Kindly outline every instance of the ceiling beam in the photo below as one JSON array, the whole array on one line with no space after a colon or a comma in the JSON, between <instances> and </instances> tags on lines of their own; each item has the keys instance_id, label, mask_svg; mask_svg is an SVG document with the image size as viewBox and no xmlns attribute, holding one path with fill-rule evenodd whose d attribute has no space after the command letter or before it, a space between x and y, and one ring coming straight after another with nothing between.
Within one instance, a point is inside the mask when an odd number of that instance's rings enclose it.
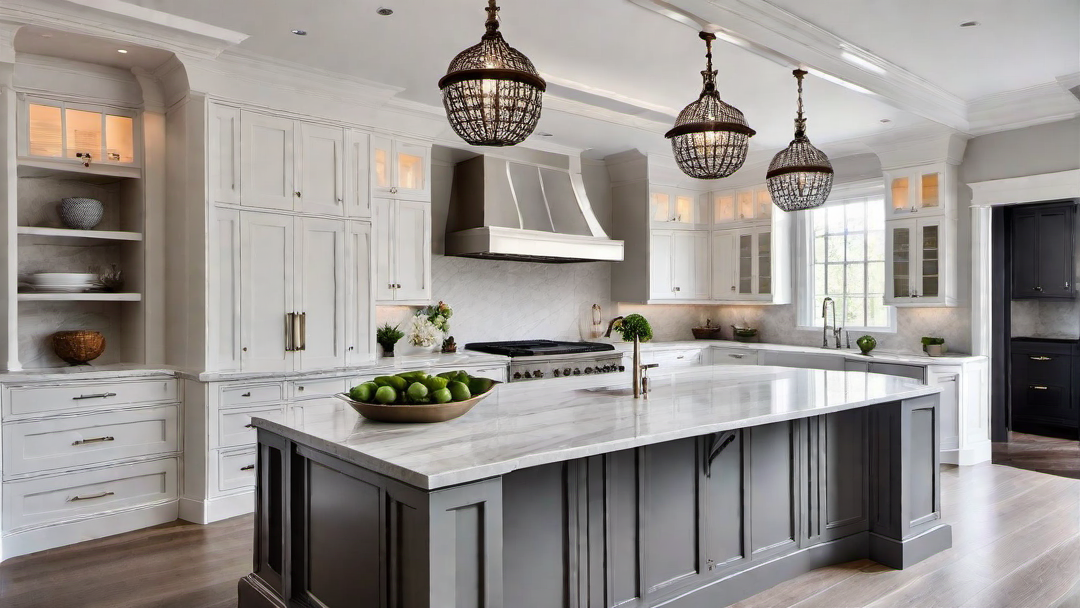
<instances>
[{"instance_id":1,"label":"ceiling beam","mask_svg":"<svg viewBox=\"0 0 1080 608\"><path fill-rule=\"evenodd\" d=\"M715 32L719 38L788 68L803 67L815 75L852 89L878 98L885 103L959 131L966 132L969 126L965 101L909 71L764 0L627 0L642 7L684 24L696 30Z\"/></svg>"}]
</instances>

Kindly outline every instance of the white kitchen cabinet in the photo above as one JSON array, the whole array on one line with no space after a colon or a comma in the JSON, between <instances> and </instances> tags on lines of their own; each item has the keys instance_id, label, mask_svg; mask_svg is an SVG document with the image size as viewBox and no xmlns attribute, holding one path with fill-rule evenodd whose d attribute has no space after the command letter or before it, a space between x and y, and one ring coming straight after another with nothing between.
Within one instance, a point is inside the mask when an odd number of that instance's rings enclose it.
<instances>
[{"instance_id":1,"label":"white kitchen cabinet","mask_svg":"<svg viewBox=\"0 0 1080 608\"><path fill-rule=\"evenodd\" d=\"M945 163L932 164L884 171L886 187L886 208L888 217L903 217L916 214L920 216L933 215L955 216L956 166Z\"/></svg>"},{"instance_id":2,"label":"white kitchen cabinet","mask_svg":"<svg viewBox=\"0 0 1080 608\"><path fill-rule=\"evenodd\" d=\"M707 227L709 223L708 215L707 196L690 190L655 186L650 194L650 213L652 225L657 228L693 230Z\"/></svg>"},{"instance_id":3,"label":"white kitchen cabinet","mask_svg":"<svg viewBox=\"0 0 1080 608\"><path fill-rule=\"evenodd\" d=\"M425 304L431 301L431 204L426 202L380 198L374 198L372 205L375 236L374 240L375 254L376 300L380 302L395 303Z\"/></svg>"},{"instance_id":4,"label":"white kitchen cabinet","mask_svg":"<svg viewBox=\"0 0 1080 608\"><path fill-rule=\"evenodd\" d=\"M241 111L241 143L240 150L242 173L240 203L245 206L285 210L294 209L295 187L295 120L248 111Z\"/></svg>"},{"instance_id":5,"label":"white kitchen cabinet","mask_svg":"<svg viewBox=\"0 0 1080 608\"><path fill-rule=\"evenodd\" d=\"M290 371L296 369L316 369L344 366L346 350L347 275L351 272L346 254L347 225L344 220L288 216L270 213L245 211L241 213L240 255L240 368L246 371Z\"/></svg>"},{"instance_id":6,"label":"white kitchen cabinet","mask_svg":"<svg viewBox=\"0 0 1080 608\"><path fill-rule=\"evenodd\" d=\"M350 221L348 228L346 245L349 262L347 267L346 344L345 365L356 365L374 360L376 355L374 337L375 302L374 285L374 274L372 262L374 253L372 223L367 221Z\"/></svg>"},{"instance_id":7,"label":"white kitchen cabinet","mask_svg":"<svg viewBox=\"0 0 1080 608\"><path fill-rule=\"evenodd\" d=\"M430 173L430 146L416 142L376 135L370 137L370 182L372 194L376 196L391 196L395 198L430 201L431 194Z\"/></svg>"},{"instance_id":8,"label":"white kitchen cabinet","mask_svg":"<svg viewBox=\"0 0 1080 608\"><path fill-rule=\"evenodd\" d=\"M760 355L762 365L830 370L835 371L845 371L845 358L827 352L819 354L815 353L773 351L763 350Z\"/></svg>"},{"instance_id":9,"label":"white kitchen cabinet","mask_svg":"<svg viewBox=\"0 0 1080 608\"><path fill-rule=\"evenodd\" d=\"M733 299L736 295L738 289L735 271L736 267L735 259L732 254L736 248L736 231L729 230L714 231L711 236L711 254L712 274L711 287L713 300L721 301Z\"/></svg>"},{"instance_id":10,"label":"white kitchen cabinet","mask_svg":"<svg viewBox=\"0 0 1080 608\"><path fill-rule=\"evenodd\" d=\"M234 208L217 207L212 210L216 229L212 242L216 248L211 254L211 262L208 266L210 302L217 304L207 314L208 335L213 338L216 348L211 351L209 369L222 370L240 370L242 365L240 320L241 284L240 252L241 234L240 211Z\"/></svg>"},{"instance_id":11,"label":"white kitchen cabinet","mask_svg":"<svg viewBox=\"0 0 1080 608\"><path fill-rule=\"evenodd\" d=\"M369 183L370 151L370 137L367 133L350 128L345 135L345 213L352 218L371 218L371 196Z\"/></svg>"},{"instance_id":12,"label":"white kitchen cabinet","mask_svg":"<svg viewBox=\"0 0 1080 608\"><path fill-rule=\"evenodd\" d=\"M296 210L305 213L331 215L344 215L344 134L343 129L307 123L300 123L300 145L297 151L298 156L297 173L298 181Z\"/></svg>"},{"instance_id":13,"label":"white kitchen cabinet","mask_svg":"<svg viewBox=\"0 0 1080 608\"><path fill-rule=\"evenodd\" d=\"M713 192L710 196L712 203L712 224L715 229L749 222L767 222L772 219L773 206L770 193L765 185L751 188Z\"/></svg>"},{"instance_id":14,"label":"white kitchen cabinet","mask_svg":"<svg viewBox=\"0 0 1080 608\"><path fill-rule=\"evenodd\" d=\"M209 128L208 163L211 201L216 204L240 204L241 168L241 112L239 108L211 103L209 113Z\"/></svg>"},{"instance_id":15,"label":"white kitchen cabinet","mask_svg":"<svg viewBox=\"0 0 1080 608\"><path fill-rule=\"evenodd\" d=\"M934 216L887 221L886 250L888 255L885 303L898 306L928 306L935 307L956 305L957 293L955 273L955 245L956 221L943 216Z\"/></svg>"},{"instance_id":16,"label":"white kitchen cabinet","mask_svg":"<svg viewBox=\"0 0 1080 608\"><path fill-rule=\"evenodd\" d=\"M786 241L778 241L774 237L773 224L768 224L712 232L712 256L714 265L713 282L713 298L718 301L733 302L752 302L785 303L790 302L790 292L786 271L790 263L787 257Z\"/></svg>"},{"instance_id":17,"label":"white kitchen cabinet","mask_svg":"<svg viewBox=\"0 0 1080 608\"><path fill-rule=\"evenodd\" d=\"M650 300L708 300L710 295L709 252L709 235L708 231L654 230L652 236L652 248L650 266Z\"/></svg>"},{"instance_id":18,"label":"white kitchen cabinet","mask_svg":"<svg viewBox=\"0 0 1080 608\"><path fill-rule=\"evenodd\" d=\"M241 171L239 201L242 206L338 216L345 213L344 188L344 130L339 127L331 127L244 110L240 118L241 130L239 151ZM223 157L218 160L219 167L227 162Z\"/></svg>"}]
</instances>

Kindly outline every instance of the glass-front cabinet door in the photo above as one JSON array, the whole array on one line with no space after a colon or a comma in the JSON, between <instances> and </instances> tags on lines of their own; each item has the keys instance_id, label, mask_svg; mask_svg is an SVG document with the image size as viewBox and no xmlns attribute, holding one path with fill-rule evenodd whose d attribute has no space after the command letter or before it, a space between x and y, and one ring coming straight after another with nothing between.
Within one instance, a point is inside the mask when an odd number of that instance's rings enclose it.
<instances>
[{"instance_id":1,"label":"glass-front cabinet door","mask_svg":"<svg viewBox=\"0 0 1080 608\"><path fill-rule=\"evenodd\" d=\"M889 257L889 276L887 280L887 303L891 304L932 306L937 305L950 305L955 299L955 295L950 295L946 280L947 269L945 264L947 239L946 226L949 219L938 217L888 222L887 239L886 245Z\"/></svg>"},{"instance_id":2,"label":"glass-front cabinet door","mask_svg":"<svg viewBox=\"0 0 1080 608\"><path fill-rule=\"evenodd\" d=\"M916 225L915 220L889 222L886 245L889 258L890 277L886 286L887 292L887 299L891 301L899 301L910 300L914 295L914 287L913 272L915 265L914 259L916 252L912 246L915 237Z\"/></svg>"},{"instance_id":3,"label":"glass-front cabinet door","mask_svg":"<svg viewBox=\"0 0 1080 608\"><path fill-rule=\"evenodd\" d=\"M750 232L738 234L738 251L737 274L738 293L741 295L753 295L754 280L753 271L755 254L754 241L754 234Z\"/></svg>"},{"instance_id":4,"label":"glass-front cabinet door","mask_svg":"<svg viewBox=\"0 0 1080 608\"><path fill-rule=\"evenodd\" d=\"M736 220L735 203L735 194L731 192L712 193L713 213L713 221L714 225L720 225L732 223Z\"/></svg>"},{"instance_id":5,"label":"glass-front cabinet door","mask_svg":"<svg viewBox=\"0 0 1080 608\"><path fill-rule=\"evenodd\" d=\"M77 160L87 166L91 164L137 165L138 156L136 113L132 111L102 106L77 104L25 96L21 108L24 117L19 139L19 155L25 157Z\"/></svg>"},{"instance_id":6,"label":"glass-front cabinet door","mask_svg":"<svg viewBox=\"0 0 1080 608\"><path fill-rule=\"evenodd\" d=\"M892 216L920 213L925 214L934 214L945 211L946 189L946 172L951 170L945 165L940 164L910 169L906 169L886 172L886 186L887 206Z\"/></svg>"},{"instance_id":7,"label":"glass-front cabinet door","mask_svg":"<svg viewBox=\"0 0 1080 608\"><path fill-rule=\"evenodd\" d=\"M371 169L369 178L373 191L378 194L425 200L430 197L430 180L429 176L430 156L430 148L424 145L378 136L371 136L370 157Z\"/></svg>"},{"instance_id":8,"label":"glass-front cabinet door","mask_svg":"<svg viewBox=\"0 0 1080 608\"><path fill-rule=\"evenodd\" d=\"M941 226L939 221L932 222L920 222L918 226L919 268L919 283L917 289L916 297L925 298L939 298L941 294Z\"/></svg>"},{"instance_id":9,"label":"glass-front cabinet door","mask_svg":"<svg viewBox=\"0 0 1080 608\"><path fill-rule=\"evenodd\" d=\"M772 248L771 231L767 230L762 230L756 234L757 240L756 246L757 264L757 285L756 294L766 296L772 294Z\"/></svg>"},{"instance_id":10,"label":"glass-front cabinet door","mask_svg":"<svg viewBox=\"0 0 1080 608\"><path fill-rule=\"evenodd\" d=\"M650 214L651 222L656 228L692 229L705 222L705 213L703 209L699 209L698 194L692 191L673 188L655 187L650 194Z\"/></svg>"}]
</instances>

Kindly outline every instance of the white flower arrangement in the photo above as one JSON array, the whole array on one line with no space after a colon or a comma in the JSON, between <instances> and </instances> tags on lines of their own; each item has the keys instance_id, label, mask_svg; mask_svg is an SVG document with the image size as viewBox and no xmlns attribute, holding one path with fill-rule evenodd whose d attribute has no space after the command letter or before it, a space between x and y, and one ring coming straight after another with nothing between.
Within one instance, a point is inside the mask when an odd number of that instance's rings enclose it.
<instances>
[{"instance_id":1,"label":"white flower arrangement","mask_svg":"<svg viewBox=\"0 0 1080 608\"><path fill-rule=\"evenodd\" d=\"M441 340L441 333L437 327L425 316L416 315L412 319L409 328L408 337L411 344L415 346L426 347L431 347L436 345Z\"/></svg>"}]
</instances>

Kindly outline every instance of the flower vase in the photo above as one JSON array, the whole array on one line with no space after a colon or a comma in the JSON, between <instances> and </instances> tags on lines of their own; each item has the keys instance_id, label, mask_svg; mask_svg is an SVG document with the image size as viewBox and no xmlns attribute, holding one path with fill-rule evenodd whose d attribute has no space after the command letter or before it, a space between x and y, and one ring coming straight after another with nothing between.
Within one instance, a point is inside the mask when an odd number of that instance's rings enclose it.
<instances>
[{"instance_id":1,"label":"flower vase","mask_svg":"<svg viewBox=\"0 0 1080 608\"><path fill-rule=\"evenodd\" d=\"M390 358L395 356L394 351L394 344L380 344L382 351L382 356L385 357Z\"/></svg>"}]
</instances>

